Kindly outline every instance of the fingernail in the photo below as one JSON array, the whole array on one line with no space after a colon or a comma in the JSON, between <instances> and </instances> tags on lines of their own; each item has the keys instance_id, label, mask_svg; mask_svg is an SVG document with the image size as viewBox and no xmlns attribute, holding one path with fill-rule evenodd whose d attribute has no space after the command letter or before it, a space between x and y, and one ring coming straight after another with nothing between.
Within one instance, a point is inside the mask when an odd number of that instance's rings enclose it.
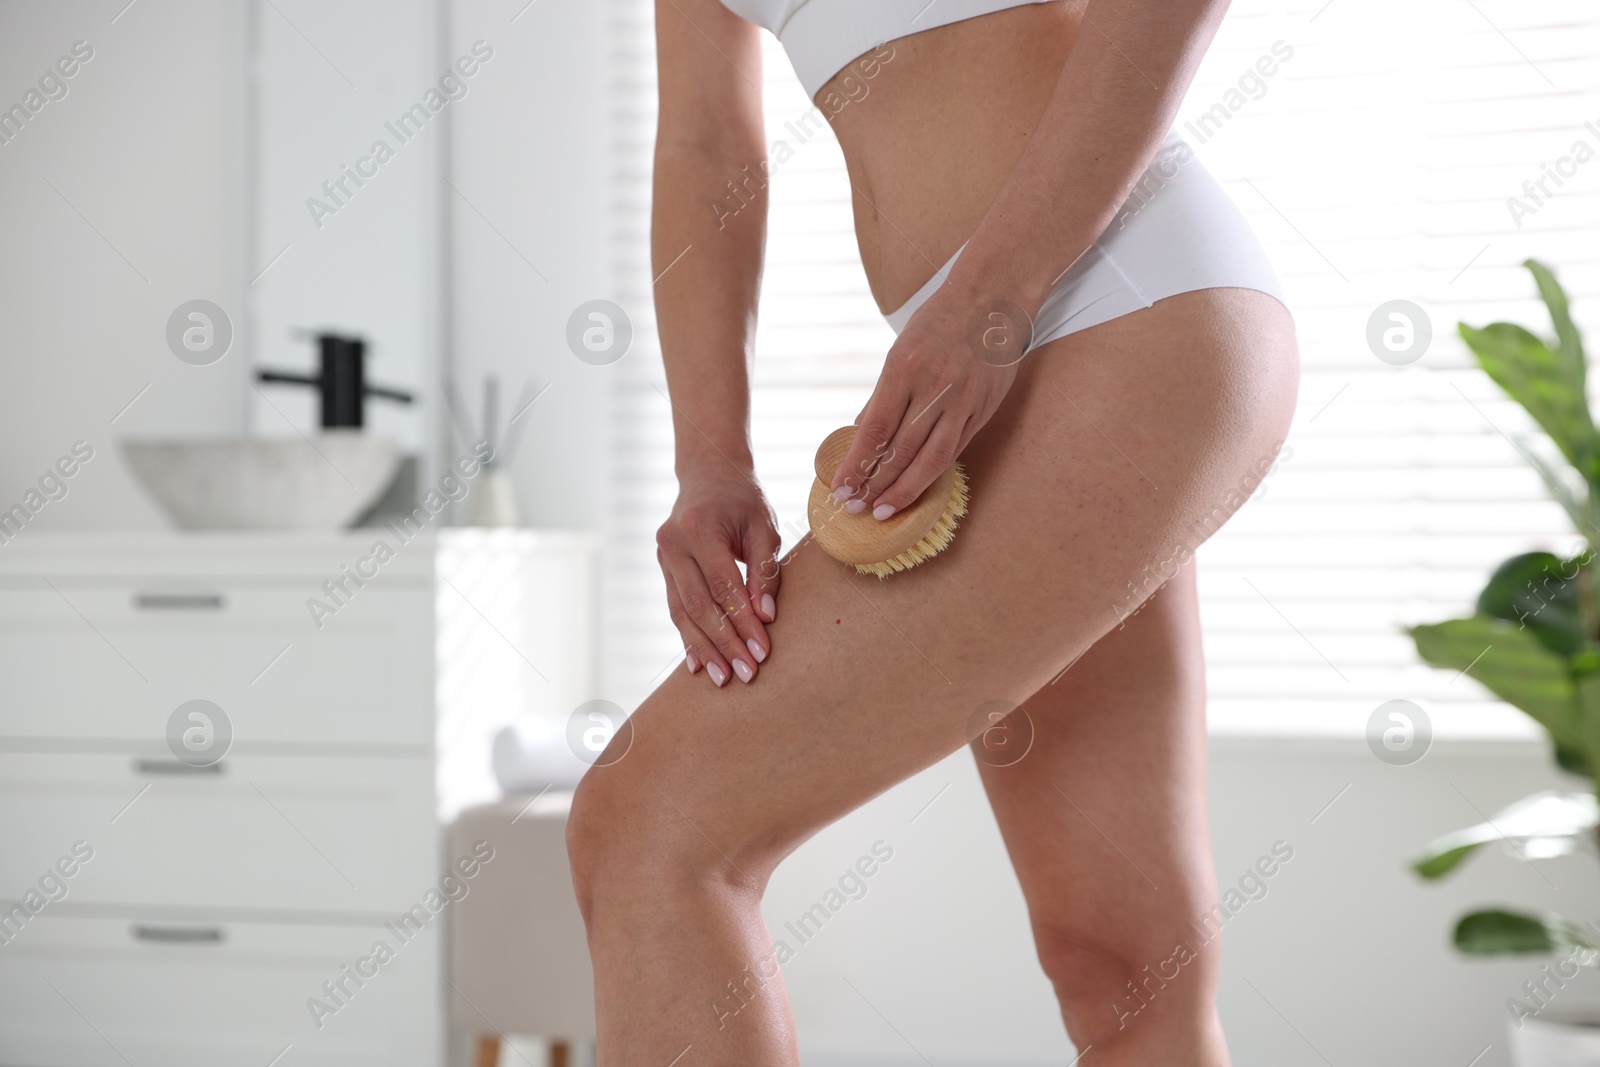
<instances>
[{"instance_id":1,"label":"fingernail","mask_svg":"<svg viewBox=\"0 0 1600 1067\"><path fill-rule=\"evenodd\" d=\"M892 516L897 510L894 506L885 504L880 504L874 508L873 513L874 518L878 520L885 520Z\"/></svg>"},{"instance_id":2,"label":"fingernail","mask_svg":"<svg viewBox=\"0 0 1600 1067\"><path fill-rule=\"evenodd\" d=\"M686 651L685 660L689 673L693 674L698 671L700 664L692 651Z\"/></svg>"},{"instance_id":3,"label":"fingernail","mask_svg":"<svg viewBox=\"0 0 1600 1067\"><path fill-rule=\"evenodd\" d=\"M843 485L833 491L833 500L843 503L849 501L853 494L853 490L847 485Z\"/></svg>"},{"instance_id":4,"label":"fingernail","mask_svg":"<svg viewBox=\"0 0 1600 1067\"><path fill-rule=\"evenodd\" d=\"M727 674L719 665L713 662L707 664L706 669L709 676L716 686L720 687L724 685L727 680Z\"/></svg>"},{"instance_id":5,"label":"fingernail","mask_svg":"<svg viewBox=\"0 0 1600 1067\"><path fill-rule=\"evenodd\" d=\"M739 675L739 680L746 685L750 685L750 680L756 676L756 672L750 669L750 665L740 658L733 661L733 673Z\"/></svg>"},{"instance_id":6,"label":"fingernail","mask_svg":"<svg viewBox=\"0 0 1600 1067\"><path fill-rule=\"evenodd\" d=\"M747 645L758 664L764 662L767 654L757 642L753 639L747 639Z\"/></svg>"},{"instance_id":7,"label":"fingernail","mask_svg":"<svg viewBox=\"0 0 1600 1067\"><path fill-rule=\"evenodd\" d=\"M761 603L762 610L768 621L775 621L775 601L772 594L762 594Z\"/></svg>"},{"instance_id":8,"label":"fingernail","mask_svg":"<svg viewBox=\"0 0 1600 1067\"><path fill-rule=\"evenodd\" d=\"M849 513L855 514L863 511L866 507L865 501L860 499L849 499L844 506L844 510Z\"/></svg>"}]
</instances>

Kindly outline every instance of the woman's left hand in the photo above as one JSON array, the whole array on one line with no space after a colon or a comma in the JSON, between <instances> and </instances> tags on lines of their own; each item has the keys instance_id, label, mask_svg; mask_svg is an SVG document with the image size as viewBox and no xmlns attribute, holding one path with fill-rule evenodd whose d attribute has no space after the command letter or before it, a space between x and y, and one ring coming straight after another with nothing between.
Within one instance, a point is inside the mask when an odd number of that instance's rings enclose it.
<instances>
[{"instance_id":1,"label":"woman's left hand","mask_svg":"<svg viewBox=\"0 0 1600 1067\"><path fill-rule=\"evenodd\" d=\"M1031 326L1020 308L1002 301L985 305L955 295L947 285L921 305L889 351L873 394L857 418L858 434L829 486L848 512L858 513L869 508L876 519L886 519L915 501L959 456L1000 405L1015 378L1018 364L1028 345Z\"/></svg>"}]
</instances>

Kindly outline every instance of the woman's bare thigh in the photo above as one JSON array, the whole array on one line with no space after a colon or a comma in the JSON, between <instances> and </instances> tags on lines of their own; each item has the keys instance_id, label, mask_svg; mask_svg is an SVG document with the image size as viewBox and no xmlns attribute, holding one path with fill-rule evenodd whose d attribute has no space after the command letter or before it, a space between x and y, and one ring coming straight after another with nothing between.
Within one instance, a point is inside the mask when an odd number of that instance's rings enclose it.
<instances>
[{"instance_id":1,"label":"woman's bare thigh","mask_svg":"<svg viewBox=\"0 0 1600 1067\"><path fill-rule=\"evenodd\" d=\"M930 562L884 581L859 576L805 541L786 558L772 653L753 684L715 688L700 676L675 671L634 713L631 749L618 763L591 772L583 785L602 808L636 827L693 826L686 845L700 861L761 882L775 863L815 831L966 743L979 708L997 699L1020 704L1134 609L1142 579L1180 545L1195 547L1226 502L1283 440L1294 404L1297 372L1292 322L1283 306L1257 291L1217 289L1187 293L1048 345L1026 357L1010 395L964 455L973 491L971 509L951 547Z\"/></svg>"}]
</instances>

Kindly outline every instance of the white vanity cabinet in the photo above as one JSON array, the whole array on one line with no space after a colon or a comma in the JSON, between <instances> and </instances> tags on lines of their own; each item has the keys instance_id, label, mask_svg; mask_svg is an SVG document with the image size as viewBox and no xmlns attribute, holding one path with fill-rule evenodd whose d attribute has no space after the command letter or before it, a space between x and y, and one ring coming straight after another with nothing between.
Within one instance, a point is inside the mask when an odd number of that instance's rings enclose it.
<instances>
[{"instance_id":1,"label":"white vanity cabinet","mask_svg":"<svg viewBox=\"0 0 1600 1067\"><path fill-rule=\"evenodd\" d=\"M594 695L594 539L578 533L451 530L402 542L378 528L337 535L25 535L0 548L0 909L0 1064L57 1067L109 1064L404 1065L435 1067L445 1061L444 960L450 908L434 890L461 858L443 854L440 818L495 791L488 769L488 737L498 724L523 711L564 714ZM192 699L220 708L232 743L219 761L196 767L168 742L169 718ZM361 563L379 539L395 550L387 561Z\"/></svg>"}]
</instances>

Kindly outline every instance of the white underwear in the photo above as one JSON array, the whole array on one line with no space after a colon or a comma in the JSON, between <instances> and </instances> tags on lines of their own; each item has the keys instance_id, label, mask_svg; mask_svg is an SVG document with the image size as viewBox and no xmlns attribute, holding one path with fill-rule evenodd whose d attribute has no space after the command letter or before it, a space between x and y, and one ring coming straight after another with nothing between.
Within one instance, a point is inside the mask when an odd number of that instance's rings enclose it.
<instances>
[{"instance_id":1,"label":"white underwear","mask_svg":"<svg viewBox=\"0 0 1600 1067\"><path fill-rule=\"evenodd\" d=\"M1102 235L1057 283L1034 318L1030 350L1070 334L1153 305L1155 301L1185 292L1218 287L1248 288L1264 292L1288 306L1278 277L1246 218L1175 130L1168 135L1136 187ZM918 308L943 284L962 250L958 250L905 304L885 317L898 335Z\"/></svg>"}]
</instances>

